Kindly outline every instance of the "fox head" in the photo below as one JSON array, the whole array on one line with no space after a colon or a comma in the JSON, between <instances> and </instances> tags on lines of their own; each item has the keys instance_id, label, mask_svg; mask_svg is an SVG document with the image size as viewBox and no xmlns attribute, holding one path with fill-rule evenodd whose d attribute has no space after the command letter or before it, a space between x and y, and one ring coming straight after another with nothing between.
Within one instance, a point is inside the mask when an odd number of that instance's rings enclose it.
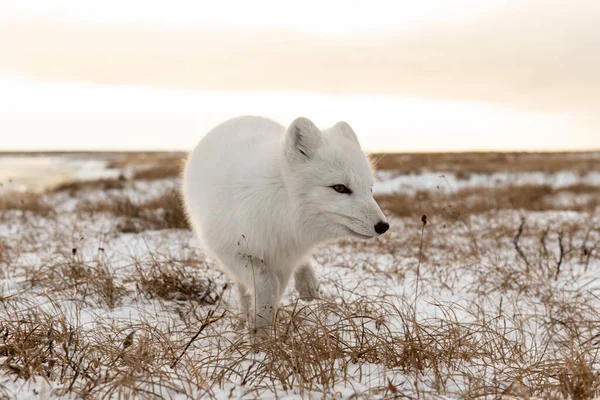
<instances>
[{"instance_id":1,"label":"fox head","mask_svg":"<svg viewBox=\"0 0 600 400\"><path fill-rule=\"evenodd\" d=\"M302 117L293 121L285 134L284 147L284 164L285 184L296 212L297 221L301 228L320 240L325 240L348 236L366 239L377 236L388 230L389 224L372 195L373 173L370 163L361 148L356 135L347 122L339 122L332 127L322 131L310 120Z\"/></svg>"}]
</instances>

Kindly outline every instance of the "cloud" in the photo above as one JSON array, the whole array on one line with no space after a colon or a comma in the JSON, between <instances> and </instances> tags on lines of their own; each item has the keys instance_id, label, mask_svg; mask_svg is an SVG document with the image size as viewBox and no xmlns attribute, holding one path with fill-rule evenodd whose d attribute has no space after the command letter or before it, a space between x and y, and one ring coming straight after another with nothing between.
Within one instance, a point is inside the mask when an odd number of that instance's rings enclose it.
<instances>
[{"instance_id":1,"label":"cloud","mask_svg":"<svg viewBox=\"0 0 600 400\"><path fill-rule=\"evenodd\" d=\"M0 20L0 37L13 39L1 43L0 74L14 74L49 81L86 81L100 84L153 86L158 88L227 91L305 91L332 94L372 94L489 102L519 109L547 112L568 112L599 126L597 113L600 101L600 2L581 0L577 2L528 0L519 2L495 2L497 9L489 9L470 19L451 18L447 21L422 19L417 25L384 34L359 38L354 35L313 35L272 26L265 31L246 27L185 27L57 21L47 18L17 16Z\"/></svg>"}]
</instances>

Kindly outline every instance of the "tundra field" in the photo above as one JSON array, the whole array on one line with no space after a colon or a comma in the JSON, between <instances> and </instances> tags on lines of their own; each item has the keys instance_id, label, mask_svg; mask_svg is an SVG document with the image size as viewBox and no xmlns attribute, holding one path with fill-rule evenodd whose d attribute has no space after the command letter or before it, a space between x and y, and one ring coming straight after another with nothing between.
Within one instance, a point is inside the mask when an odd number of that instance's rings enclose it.
<instances>
[{"instance_id":1,"label":"tundra field","mask_svg":"<svg viewBox=\"0 0 600 400\"><path fill-rule=\"evenodd\" d=\"M239 398L281 399L444 398L600 398L600 153L543 154L525 153L409 154L372 155L379 178L373 190L391 225L389 232L370 241L342 240L318 250L312 260L321 281L321 298L310 303L300 300L290 284L278 313L274 338L254 344L235 316L235 289L196 244L179 201L179 173L184 153L86 154L0 154L0 399L113 399L216 399Z\"/></svg>"}]
</instances>

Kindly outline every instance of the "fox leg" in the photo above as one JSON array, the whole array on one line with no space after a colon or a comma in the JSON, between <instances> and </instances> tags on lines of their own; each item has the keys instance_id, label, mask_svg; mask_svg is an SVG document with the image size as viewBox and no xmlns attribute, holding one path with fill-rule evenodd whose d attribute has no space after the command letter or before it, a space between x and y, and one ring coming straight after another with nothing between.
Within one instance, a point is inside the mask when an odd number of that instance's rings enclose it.
<instances>
[{"instance_id":1,"label":"fox leg","mask_svg":"<svg viewBox=\"0 0 600 400\"><path fill-rule=\"evenodd\" d=\"M243 322L247 322L248 320L251 304L252 297L247 287L243 283L238 282L237 287L238 285L238 311L239 315Z\"/></svg>"},{"instance_id":2,"label":"fox leg","mask_svg":"<svg viewBox=\"0 0 600 400\"><path fill-rule=\"evenodd\" d=\"M253 278L254 282L252 295L250 299L251 307L249 327L252 333L265 334L270 334L274 322L277 309L281 296L281 283L278 276L274 273L266 271L256 271Z\"/></svg>"},{"instance_id":3,"label":"fox leg","mask_svg":"<svg viewBox=\"0 0 600 400\"><path fill-rule=\"evenodd\" d=\"M313 268L309 262L305 262L298 267L294 273L295 287L299 294L301 299L309 301L319 297L319 283L316 276L315 272Z\"/></svg>"}]
</instances>

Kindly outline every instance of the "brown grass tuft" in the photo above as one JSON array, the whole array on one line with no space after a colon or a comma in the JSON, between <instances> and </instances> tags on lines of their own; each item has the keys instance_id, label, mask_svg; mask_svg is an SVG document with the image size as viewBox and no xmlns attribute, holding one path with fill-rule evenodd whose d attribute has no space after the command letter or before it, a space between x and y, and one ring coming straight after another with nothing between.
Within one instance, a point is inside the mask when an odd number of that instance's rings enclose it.
<instances>
[{"instance_id":1,"label":"brown grass tuft","mask_svg":"<svg viewBox=\"0 0 600 400\"><path fill-rule=\"evenodd\" d=\"M382 170L394 171L403 174L416 174L428 171L456 173L459 178L467 179L473 173L481 173L488 174L496 172L541 172L552 173L567 170L571 170L583 174L591 170L597 169L598 159L594 153L500 153L489 152L485 153L416 153L412 154L376 153L369 155L377 169Z\"/></svg>"},{"instance_id":2,"label":"brown grass tuft","mask_svg":"<svg viewBox=\"0 0 600 400\"><path fill-rule=\"evenodd\" d=\"M28 192L18 193L14 192L11 192L0 195L0 215L5 211L14 210L19 210L23 212L41 216L47 216L54 213L54 209L47 201L43 194Z\"/></svg>"},{"instance_id":3,"label":"brown grass tuft","mask_svg":"<svg viewBox=\"0 0 600 400\"><path fill-rule=\"evenodd\" d=\"M10 248L9 247L4 240L4 239L0 238L0 265L8 264L10 258L9 255Z\"/></svg>"},{"instance_id":4,"label":"brown grass tuft","mask_svg":"<svg viewBox=\"0 0 600 400\"><path fill-rule=\"evenodd\" d=\"M84 304L90 304L102 306L112 309L119 305L123 297L128 292L110 271L109 267L102 257L93 262L86 262L78 255L76 249L72 249L72 255L63 255L55 259L44 262L40 265L27 270L26 280L30 288L44 287L54 292L67 292L76 297Z\"/></svg>"},{"instance_id":5,"label":"brown grass tuft","mask_svg":"<svg viewBox=\"0 0 600 400\"><path fill-rule=\"evenodd\" d=\"M87 202L80 205L79 210L83 212L92 213L109 213L117 217L121 217L122 220L119 226L119 230L124 233L138 233L147 230L174 229L190 229L188 222L179 192L174 189L170 189L160 196L143 202L138 202L126 197L119 196L106 200L94 202Z\"/></svg>"},{"instance_id":6,"label":"brown grass tuft","mask_svg":"<svg viewBox=\"0 0 600 400\"><path fill-rule=\"evenodd\" d=\"M190 270L181 265L172 262L168 263L162 263L154 262L149 270L143 270L139 264L136 264L137 273L136 284L141 292L146 294L153 298L160 298L165 300L180 301L194 301L200 304L206 304L211 305L216 303L221 297L221 289L209 278L202 279L198 275L196 270Z\"/></svg>"},{"instance_id":7,"label":"brown grass tuft","mask_svg":"<svg viewBox=\"0 0 600 400\"><path fill-rule=\"evenodd\" d=\"M520 186L514 186L490 188L465 188L452 192L434 191L420 191L413 195L401 193L385 194L375 196L382 209L398 216L416 216L423 214L442 216L446 218L457 218L461 216L476 215L483 213L510 209L530 211L566 210L586 212L593 212L600 204L600 196L596 195L598 188L587 185L577 185L554 189L546 185L524 185ZM564 204L556 201L556 197L564 193L566 194L573 193L577 195L588 194L591 196L576 203Z\"/></svg>"},{"instance_id":8,"label":"brown grass tuft","mask_svg":"<svg viewBox=\"0 0 600 400\"><path fill-rule=\"evenodd\" d=\"M177 159L173 160L169 160L159 165L154 166L147 168L141 169L135 172L133 178L135 180L155 180L173 178L177 178L181 176L183 168L183 159L178 160Z\"/></svg>"},{"instance_id":9,"label":"brown grass tuft","mask_svg":"<svg viewBox=\"0 0 600 400\"><path fill-rule=\"evenodd\" d=\"M568 358L559 374L560 389L561 393L565 398L576 399L590 399L594 398L598 395L600 386L600 375L588 359L586 361L586 356L582 354L575 354L574 357Z\"/></svg>"},{"instance_id":10,"label":"brown grass tuft","mask_svg":"<svg viewBox=\"0 0 600 400\"><path fill-rule=\"evenodd\" d=\"M159 220L163 225L163 229L190 229L189 225L183 204L183 200L179 191L174 189L166 191L163 195L145 202L140 206L145 209L156 210L159 214Z\"/></svg>"},{"instance_id":11,"label":"brown grass tuft","mask_svg":"<svg viewBox=\"0 0 600 400\"><path fill-rule=\"evenodd\" d=\"M181 162L188 154L181 152L132 152L130 153L120 153L118 157L113 157L114 159L108 164L107 168L116 168L118 169L128 167L144 167L160 164L167 164Z\"/></svg>"},{"instance_id":12,"label":"brown grass tuft","mask_svg":"<svg viewBox=\"0 0 600 400\"><path fill-rule=\"evenodd\" d=\"M65 182L53 187L47 191L51 193L66 192L73 196L75 196L77 192L85 190L102 190L121 189L125 187L126 181L123 175L116 179L109 179L87 180Z\"/></svg>"}]
</instances>

